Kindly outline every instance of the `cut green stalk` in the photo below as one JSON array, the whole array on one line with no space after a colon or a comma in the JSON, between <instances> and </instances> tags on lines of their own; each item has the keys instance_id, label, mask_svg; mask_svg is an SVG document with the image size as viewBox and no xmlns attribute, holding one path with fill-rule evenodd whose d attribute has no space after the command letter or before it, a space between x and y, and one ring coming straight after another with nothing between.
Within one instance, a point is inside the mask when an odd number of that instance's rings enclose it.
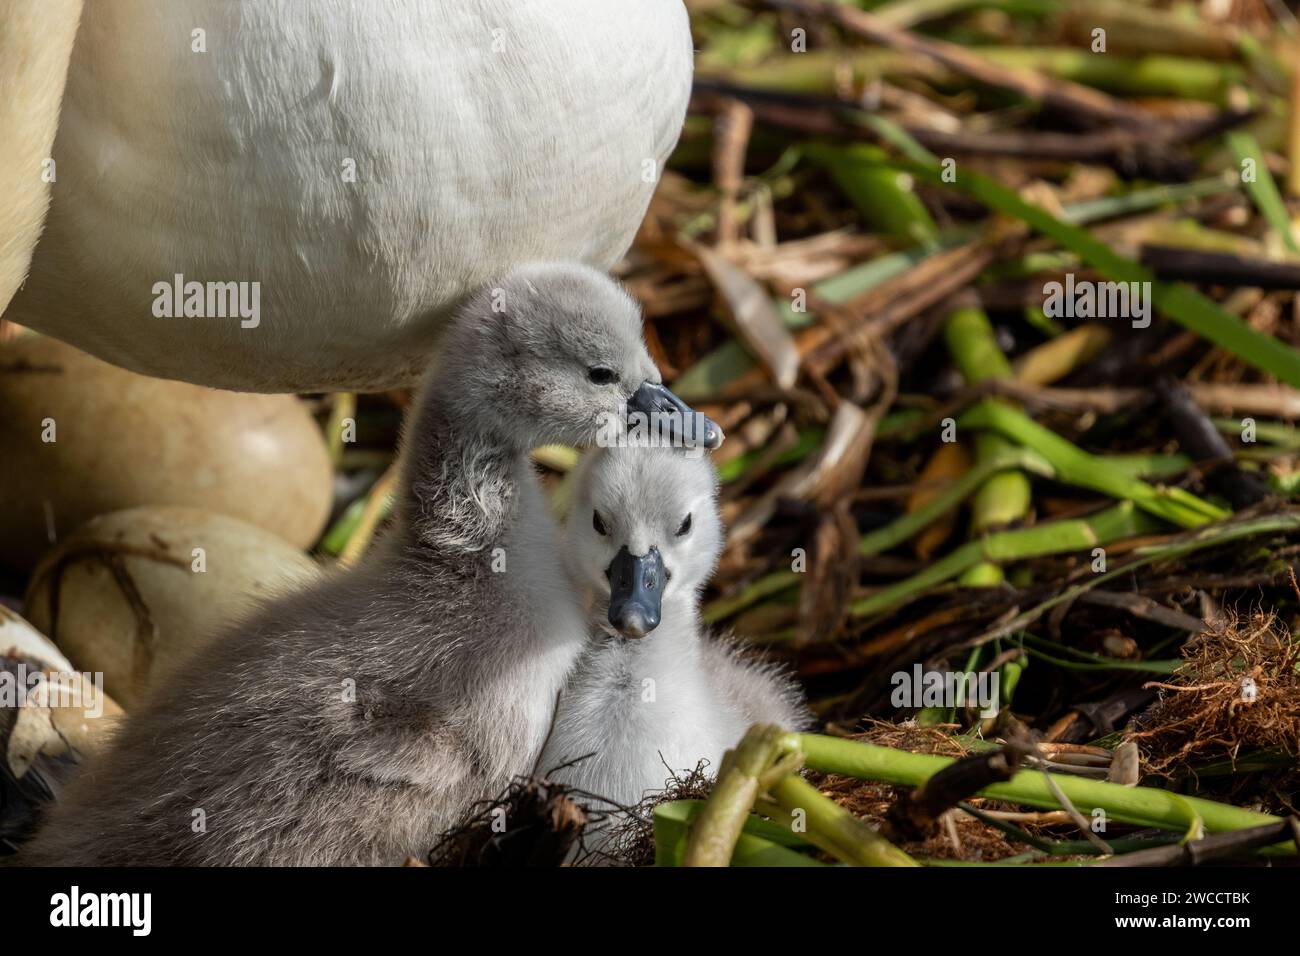
<instances>
[{"instance_id":1,"label":"cut green stalk","mask_svg":"<svg viewBox=\"0 0 1300 956\"><path fill-rule=\"evenodd\" d=\"M983 309L973 305L956 308L950 315L945 326L945 340L952 358L966 382L972 385L989 380L1014 378L1012 367L997 343L994 331ZM1008 526L1023 520L1030 508L1032 494L1028 477L1019 471L1005 470L990 478L976 493L972 506L972 527L975 533ZM1011 443L997 434L980 434L976 440L976 461L983 462L996 458L1011 447ZM1002 571L994 565L978 565L963 574L962 583L969 586L989 586L1001 583Z\"/></svg>"},{"instance_id":2,"label":"cut green stalk","mask_svg":"<svg viewBox=\"0 0 1300 956\"><path fill-rule=\"evenodd\" d=\"M795 775L802 757L789 746L792 737L775 724L751 726L735 749L726 753L710 796L693 816L682 857L683 866L728 866L749 822L755 801L767 791L775 804L806 824L807 833L799 835L847 862L867 866L911 866L916 864L872 829ZM785 843L783 836L769 842Z\"/></svg>"},{"instance_id":3,"label":"cut green stalk","mask_svg":"<svg viewBox=\"0 0 1300 956\"><path fill-rule=\"evenodd\" d=\"M1254 424L1256 439L1289 449L1300 449L1300 430L1291 425L1278 422L1261 421ZM1242 421L1228 418L1215 418L1211 420L1219 431L1241 438L1243 431Z\"/></svg>"},{"instance_id":4,"label":"cut green stalk","mask_svg":"<svg viewBox=\"0 0 1300 956\"><path fill-rule=\"evenodd\" d=\"M724 755L713 790L691 826L683 858L683 866L728 866L741 831L760 793L760 777L769 771L778 758L783 744L782 731L774 725L754 725L736 747Z\"/></svg>"},{"instance_id":5,"label":"cut green stalk","mask_svg":"<svg viewBox=\"0 0 1300 956\"><path fill-rule=\"evenodd\" d=\"M738 838L729 866L738 868L761 867L822 867L827 865L819 860L781 845L747 833L743 831Z\"/></svg>"},{"instance_id":6,"label":"cut green stalk","mask_svg":"<svg viewBox=\"0 0 1300 956\"><path fill-rule=\"evenodd\" d=\"M806 839L843 862L858 866L918 866L910 856L895 847L868 825L824 795L796 774L789 774L768 789L771 797L778 807L792 818L800 817L806 821L807 828Z\"/></svg>"},{"instance_id":7,"label":"cut green stalk","mask_svg":"<svg viewBox=\"0 0 1300 956\"><path fill-rule=\"evenodd\" d=\"M1008 446L978 463L923 506L914 512L904 515L887 525L861 537L858 549L859 554L866 557L884 552L906 541L960 504L965 498L995 475L1014 469L1024 469L1046 477L1052 477L1055 472L1045 459L1032 450Z\"/></svg>"},{"instance_id":8,"label":"cut green stalk","mask_svg":"<svg viewBox=\"0 0 1300 956\"><path fill-rule=\"evenodd\" d=\"M812 850L812 845L792 834L789 829L752 814L745 821L730 861L732 867L815 867L827 865L797 849ZM653 814L655 849L655 866L660 867L682 867L691 825L705 802L701 800L678 800L656 805Z\"/></svg>"},{"instance_id":9,"label":"cut green stalk","mask_svg":"<svg viewBox=\"0 0 1300 956\"><path fill-rule=\"evenodd\" d=\"M736 595L730 598L717 600L705 606L702 612L702 620L706 623L711 623L728 618L740 611L770 596L797 585L801 579L800 573L792 571L783 571L769 574L753 582Z\"/></svg>"},{"instance_id":10,"label":"cut green stalk","mask_svg":"<svg viewBox=\"0 0 1300 956\"><path fill-rule=\"evenodd\" d=\"M1187 9L1160 9L1126 0L1067 0L1064 11L1073 28L1065 34L1071 39L1079 39L1095 28L1101 28L1108 36L1107 53L1167 54L1190 57L1200 60L1226 61L1234 59L1239 51L1234 28L1226 23L1222 28L1208 29L1206 21L1197 16L1187 16Z\"/></svg>"},{"instance_id":11,"label":"cut green stalk","mask_svg":"<svg viewBox=\"0 0 1300 956\"><path fill-rule=\"evenodd\" d=\"M1244 79L1244 70L1236 64L1223 64L1187 57L1161 55L1127 56L1113 54L1099 55L1076 48L981 46L978 53L1000 65L1032 69L1110 92L1139 96L1167 96L1221 103L1227 92ZM697 75L703 78L716 78L765 89L832 95L843 85L847 71L854 83L865 83L888 77L923 77L932 83L947 84L958 80L954 73L932 62L900 51L876 48L854 50L835 49L769 59L751 66L735 67L702 53L697 65Z\"/></svg>"},{"instance_id":12,"label":"cut green stalk","mask_svg":"<svg viewBox=\"0 0 1300 956\"><path fill-rule=\"evenodd\" d=\"M1289 213L1266 163L1262 148L1253 135L1244 131L1232 131L1227 134L1226 140L1242 168L1247 162L1253 166L1254 177L1243 180L1244 187L1261 214L1291 252L1300 254L1300 246L1294 233Z\"/></svg>"},{"instance_id":13,"label":"cut green stalk","mask_svg":"<svg viewBox=\"0 0 1300 956\"><path fill-rule=\"evenodd\" d=\"M808 156L824 165L839 188L852 202L871 231L908 244L934 245L938 230L926 207L914 193L912 176L888 168L881 163L888 157L878 147L859 145L843 147L821 147L814 145L804 149Z\"/></svg>"},{"instance_id":14,"label":"cut green stalk","mask_svg":"<svg viewBox=\"0 0 1300 956\"><path fill-rule=\"evenodd\" d=\"M1042 556L1088 550L1111 542L1152 532L1162 527L1127 501L1087 518L1063 520L991 534L965 544L910 578L887 587L851 605L851 614L858 617L875 615L894 609L909 600L960 575L981 562L1003 564Z\"/></svg>"},{"instance_id":15,"label":"cut green stalk","mask_svg":"<svg viewBox=\"0 0 1300 956\"><path fill-rule=\"evenodd\" d=\"M1006 404L995 400L985 400L974 406L961 416L957 426L990 429L1039 453L1052 465L1061 481L1096 490L1115 497L1131 501L1147 512L1186 529L1225 517L1229 513L1181 489L1152 486L1109 465L1104 458L1085 452Z\"/></svg>"},{"instance_id":16,"label":"cut green stalk","mask_svg":"<svg viewBox=\"0 0 1300 956\"><path fill-rule=\"evenodd\" d=\"M1193 219L1186 218L1150 222L1139 233L1142 243L1161 245L1183 250L1230 254L1247 258L1265 257L1267 253L1262 243L1249 237L1205 226Z\"/></svg>"},{"instance_id":17,"label":"cut green stalk","mask_svg":"<svg viewBox=\"0 0 1300 956\"><path fill-rule=\"evenodd\" d=\"M1165 206L1177 206L1189 201L1235 191L1240 187L1239 177L1216 176L1183 184L1162 185L1132 192L1085 201L1065 207L1063 219L1070 224L1083 225L1102 220L1121 217Z\"/></svg>"},{"instance_id":18,"label":"cut green stalk","mask_svg":"<svg viewBox=\"0 0 1300 956\"><path fill-rule=\"evenodd\" d=\"M345 509L343 513L328 530L320 542L319 548L323 553L336 557L342 554L352 536L357 529L366 510L369 499L369 493L354 501ZM392 514L392 495L386 495L380 506L378 520L383 521Z\"/></svg>"},{"instance_id":19,"label":"cut green stalk","mask_svg":"<svg viewBox=\"0 0 1300 956\"><path fill-rule=\"evenodd\" d=\"M1167 477L1181 473L1191 467L1192 461L1188 456L1181 454L1129 454L1098 456L1111 468L1135 478L1158 478Z\"/></svg>"},{"instance_id":20,"label":"cut green stalk","mask_svg":"<svg viewBox=\"0 0 1300 956\"><path fill-rule=\"evenodd\" d=\"M1086 85L1109 93L1131 96L1165 96L1216 103L1223 103L1229 90L1244 79L1244 72L1239 65L1218 63L1190 57L1162 55L1125 56L1114 54L1098 55L1087 49L1055 47L990 47L980 47L980 55L1001 65L1044 72L1061 79Z\"/></svg>"},{"instance_id":21,"label":"cut green stalk","mask_svg":"<svg viewBox=\"0 0 1300 956\"><path fill-rule=\"evenodd\" d=\"M1188 797L1149 787L1131 787L1067 775L1051 775L1055 783L1075 807L1086 816L1099 809L1116 822L1184 832L1194 817L1200 819L1208 832L1221 832L1277 822L1280 818L1200 798ZM792 744L802 752L808 768L862 779L911 786L921 786L935 773L952 763L954 758L912 753L855 741L814 734L795 734ZM980 791L978 795L1044 809L1057 809L1061 806L1047 783L1044 771L1021 770L1010 781L990 785Z\"/></svg>"}]
</instances>

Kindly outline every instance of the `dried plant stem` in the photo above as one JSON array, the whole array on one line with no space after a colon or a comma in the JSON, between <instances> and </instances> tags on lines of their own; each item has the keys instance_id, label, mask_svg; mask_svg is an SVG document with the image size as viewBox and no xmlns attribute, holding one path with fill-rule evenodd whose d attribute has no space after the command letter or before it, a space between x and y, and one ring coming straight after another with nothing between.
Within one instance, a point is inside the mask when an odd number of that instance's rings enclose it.
<instances>
[{"instance_id":1,"label":"dried plant stem","mask_svg":"<svg viewBox=\"0 0 1300 956\"><path fill-rule=\"evenodd\" d=\"M362 514L341 552L338 560L341 567L348 567L355 565L369 545L392 494L392 490L397 478L397 466L393 463L375 483L369 494Z\"/></svg>"},{"instance_id":2,"label":"dried plant stem","mask_svg":"<svg viewBox=\"0 0 1300 956\"><path fill-rule=\"evenodd\" d=\"M339 466L344 452L344 427L347 420L355 418L357 406L357 395L353 392L344 392L335 394L325 432L331 461L336 470Z\"/></svg>"}]
</instances>

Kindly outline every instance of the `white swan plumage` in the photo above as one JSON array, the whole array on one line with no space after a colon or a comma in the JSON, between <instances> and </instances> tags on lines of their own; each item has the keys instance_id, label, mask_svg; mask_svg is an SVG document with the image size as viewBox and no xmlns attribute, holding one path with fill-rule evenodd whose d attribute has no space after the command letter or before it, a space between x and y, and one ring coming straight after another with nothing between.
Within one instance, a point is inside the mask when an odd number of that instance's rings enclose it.
<instances>
[{"instance_id":1,"label":"white swan plumage","mask_svg":"<svg viewBox=\"0 0 1300 956\"><path fill-rule=\"evenodd\" d=\"M5 316L138 372L222 387L261 391L378 389L416 381L451 310L469 291L524 260L574 259L607 271L628 248L682 123L691 80L693 46L682 0L311 0L214 3L209 0L114 0L85 4L72 53L53 152L52 200L28 279ZM258 282L260 318L255 327L236 318L155 316L155 285L180 275L187 282ZM39 155L49 122L36 122L18 153L28 165ZM26 109L48 119L48 96ZM30 194L39 202L39 169L32 169Z\"/></svg>"}]
</instances>

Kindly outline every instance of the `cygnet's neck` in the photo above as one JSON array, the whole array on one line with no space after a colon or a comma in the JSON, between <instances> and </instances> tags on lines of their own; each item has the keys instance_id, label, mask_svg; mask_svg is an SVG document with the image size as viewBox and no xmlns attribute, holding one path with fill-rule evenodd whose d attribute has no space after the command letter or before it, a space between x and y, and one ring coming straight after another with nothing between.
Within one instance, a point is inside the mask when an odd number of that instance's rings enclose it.
<instances>
[{"instance_id":1,"label":"cygnet's neck","mask_svg":"<svg viewBox=\"0 0 1300 956\"><path fill-rule=\"evenodd\" d=\"M701 629L697 603L694 599L666 602L662 608L660 625L645 637L632 639L610 636L603 621L604 609L600 609L601 620L596 620L594 612L590 631L605 649L612 649L633 667L642 666L655 669L671 669L692 664L698 652Z\"/></svg>"},{"instance_id":2,"label":"cygnet's neck","mask_svg":"<svg viewBox=\"0 0 1300 956\"><path fill-rule=\"evenodd\" d=\"M442 393L451 383L441 383L426 391L410 422L403 451L404 462L396 509L399 526L416 544L439 551L470 553L486 551L501 543L519 500L519 486L531 473L526 450L504 434L497 420L489 416L465 416L465 405L443 402Z\"/></svg>"}]
</instances>

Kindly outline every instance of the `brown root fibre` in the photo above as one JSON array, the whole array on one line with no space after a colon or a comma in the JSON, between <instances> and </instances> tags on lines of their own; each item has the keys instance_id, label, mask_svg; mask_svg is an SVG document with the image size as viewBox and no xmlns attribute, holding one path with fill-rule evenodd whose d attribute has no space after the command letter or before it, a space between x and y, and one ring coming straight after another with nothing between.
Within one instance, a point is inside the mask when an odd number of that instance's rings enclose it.
<instances>
[{"instance_id":1,"label":"brown root fibre","mask_svg":"<svg viewBox=\"0 0 1300 956\"><path fill-rule=\"evenodd\" d=\"M707 761L700 761L695 768L683 776L674 772L666 781L665 789L648 795L611 826L608 842L600 853L605 859L584 861L609 865L634 866L653 866L655 858L655 846L653 828L653 815L656 807L664 803L679 800L705 800L711 792L713 777Z\"/></svg>"},{"instance_id":2,"label":"brown root fibre","mask_svg":"<svg viewBox=\"0 0 1300 956\"><path fill-rule=\"evenodd\" d=\"M1229 760L1235 765L1240 756L1266 750L1294 758L1300 756L1300 642L1295 641L1273 614L1256 613L1247 619L1232 618L1220 630L1197 635L1183 649L1184 662L1168 681L1146 684L1161 690L1161 698L1128 731L1125 738L1137 743L1142 753L1145 771L1170 776L1213 760Z\"/></svg>"},{"instance_id":3,"label":"brown root fibre","mask_svg":"<svg viewBox=\"0 0 1300 956\"><path fill-rule=\"evenodd\" d=\"M497 799L482 804L478 812L462 825L446 833L428 855L428 864L437 867L479 866L483 867L556 866L564 863L579 840L588 819L587 812L571 798L572 791L562 785L535 778L519 778Z\"/></svg>"}]
</instances>

